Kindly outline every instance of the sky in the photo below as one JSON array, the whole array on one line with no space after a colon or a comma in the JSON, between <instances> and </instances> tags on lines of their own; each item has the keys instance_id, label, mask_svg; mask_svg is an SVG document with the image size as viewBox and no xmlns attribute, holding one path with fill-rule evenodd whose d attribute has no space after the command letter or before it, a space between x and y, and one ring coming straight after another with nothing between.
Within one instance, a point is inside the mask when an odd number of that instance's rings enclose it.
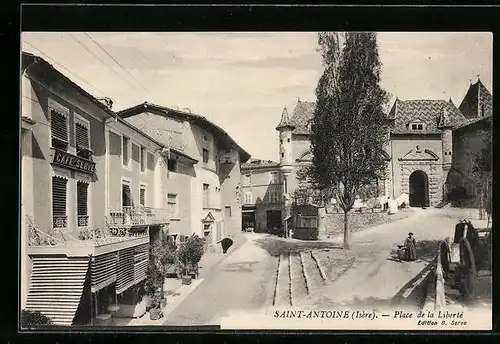
<instances>
[{"instance_id":1,"label":"sky","mask_svg":"<svg viewBox=\"0 0 500 344\"><path fill-rule=\"evenodd\" d=\"M317 34L313 32L215 32L191 33L35 32L23 32L22 37L22 50L42 57L77 84L96 97L109 97L114 101L113 109L118 111L146 101L173 108L186 109L204 116L224 129L254 158L278 160L278 134L275 129L285 105L291 114L299 98L303 101L315 101L315 88L323 69L317 42ZM492 33L426 33L383 32L377 34L379 53L382 64L381 85L391 96L391 106L397 96L400 100L415 99L452 99L458 107L472 81L476 83L478 76L487 88L492 92Z\"/></svg>"}]
</instances>

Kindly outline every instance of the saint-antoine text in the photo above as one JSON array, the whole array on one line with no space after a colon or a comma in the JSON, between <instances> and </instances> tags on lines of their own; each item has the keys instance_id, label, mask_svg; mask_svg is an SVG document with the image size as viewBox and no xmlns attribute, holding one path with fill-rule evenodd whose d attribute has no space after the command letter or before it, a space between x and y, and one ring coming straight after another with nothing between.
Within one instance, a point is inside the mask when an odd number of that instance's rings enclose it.
<instances>
[{"instance_id":1,"label":"saint-antoine text","mask_svg":"<svg viewBox=\"0 0 500 344\"><path fill-rule=\"evenodd\" d=\"M372 320L378 317L374 311L361 311L339 310L275 310L273 317L276 318L298 318L296 319L305 318L313 318L336 319L368 319Z\"/></svg>"}]
</instances>

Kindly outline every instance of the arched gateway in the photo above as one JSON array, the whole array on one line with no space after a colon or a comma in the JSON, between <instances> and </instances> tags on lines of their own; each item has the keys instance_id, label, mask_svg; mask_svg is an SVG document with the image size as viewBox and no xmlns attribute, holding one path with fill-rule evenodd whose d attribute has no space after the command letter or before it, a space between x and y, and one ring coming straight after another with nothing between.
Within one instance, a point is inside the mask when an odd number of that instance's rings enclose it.
<instances>
[{"instance_id":1,"label":"arched gateway","mask_svg":"<svg viewBox=\"0 0 500 344\"><path fill-rule=\"evenodd\" d=\"M429 207L429 189L428 176L424 171L418 170L412 173L409 177L409 200L410 206L415 207Z\"/></svg>"}]
</instances>

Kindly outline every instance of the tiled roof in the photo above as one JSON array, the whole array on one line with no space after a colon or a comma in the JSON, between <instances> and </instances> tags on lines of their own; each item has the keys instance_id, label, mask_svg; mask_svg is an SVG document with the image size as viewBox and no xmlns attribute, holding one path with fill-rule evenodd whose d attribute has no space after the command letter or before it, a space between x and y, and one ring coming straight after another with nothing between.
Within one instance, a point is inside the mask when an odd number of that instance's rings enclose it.
<instances>
[{"instance_id":1,"label":"tiled roof","mask_svg":"<svg viewBox=\"0 0 500 344\"><path fill-rule=\"evenodd\" d=\"M116 114L121 118L126 118L147 111L151 111L161 115L172 114L189 120L195 123L201 127L209 130L217 137L228 141L236 147L240 154L240 162L246 162L250 157L249 153L244 150L227 132L203 116L189 112L182 111L155 104L154 103L144 102L133 107L122 110Z\"/></svg>"},{"instance_id":2,"label":"tiled roof","mask_svg":"<svg viewBox=\"0 0 500 344\"><path fill-rule=\"evenodd\" d=\"M301 134L306 135L310 134L308 127L308 122L313 118L316 102L306 102L298 100L297 104L293 112L292 116L290 120L291 124L295 126L295 129L291 132L294 134Z\"/></svg>"},{"instance_id":3,"label":"tiled roof","mask_svg":"<svg viewBox=\"0 0 500 344\"><path fill-rule=\"evenodd\" d=\"M467 93L464 98L459 107L460 111L468 118L485 117L491 116L492 114L493 101L492 96L488 89L484 86L479 79L475 84L471 84ZM484 110L483 114L479 114L480 109Z\"/></svg>"},{"instance_id":4,"label":"tiled roof","mask_svg":"<svg viewBox=\"0 0 500 344\"><path fill-rule=\"evenodd\" d=\"M465 117L456 107L451 100L447 102L443 100L403 100L396 99L396 100L388 116L394 119L394 126L391 132L396 134L417 133L409 127L409 123L420 123L424 124L424 129L417 132L420 134L430 134L441 133L440 127L444 125L453 127L459 125L465 121ZM446 123L439 123L443 121Z\"/></svg>"},{"instance_id":5,"label":"tiled roof","mask_svg":"<svg viewBox=\"0 0 500 344\"><path fill-rule=\"evenodd\" d=\"M241 170L247 169L264 168L270 168L279 167L279 163L270 160L252 159L251 160L241 165Z\"/></svg>"}]
</instances>

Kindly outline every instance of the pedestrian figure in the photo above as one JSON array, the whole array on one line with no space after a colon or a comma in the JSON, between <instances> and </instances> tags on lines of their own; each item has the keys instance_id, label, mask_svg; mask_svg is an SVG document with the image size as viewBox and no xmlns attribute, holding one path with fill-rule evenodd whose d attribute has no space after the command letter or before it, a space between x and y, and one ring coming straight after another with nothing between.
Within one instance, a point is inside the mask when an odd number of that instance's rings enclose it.
<instances>
[{"instance_id":1,"label":"pedestrian figure","mask_svg":"<svg viewBox=\"0 0 500 344\"><path fill-rule=\"evenodd\" d=\"M414 233L410 232L404 242L404 246L406 249L405 256L405 260L408 261L412 261L416 260L416 242L414 238L413 239L413 234Z\"/></svg>"},{"instance_id":2,"label":"pedestrian figure","mask_svg":"<svg viewBox=\"0 0 500 344\"><path fill-rule=\"evenodd\" d=\"M225 254L229 248L233 245L233 240L229 238L225 238L221 240L217 243L221 243L222 249L223 249L223 253Z\"/></svg>"}]
</instances>

